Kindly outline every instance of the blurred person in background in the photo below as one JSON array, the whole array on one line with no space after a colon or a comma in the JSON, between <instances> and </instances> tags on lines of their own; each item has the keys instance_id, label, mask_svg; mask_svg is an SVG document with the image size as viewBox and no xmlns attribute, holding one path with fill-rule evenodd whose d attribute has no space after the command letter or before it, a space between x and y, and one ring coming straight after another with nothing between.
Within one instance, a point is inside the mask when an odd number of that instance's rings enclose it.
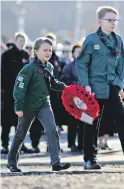
<instances>
[{"instance_id":1,"label":"blurred person in background","mask_svg":"<svg viewBox=\"0 0 124 189\"><path fill-rule=\"evenodd\" d=\"M70 63L71 63L72 58L72 54L71 52L72 48L70 42L66 41L64 41L64 43L61 50L62 50L62 53L60 57L59 56L59 60L60 64L59 62L60 68L60 79L62 82L61 77L62 71L65 65L69 64ZM67 125L68 123L68 116L67 111L65 114L65 109L62 103L61 96L61 91L59 94L59 112L58 110L59 114L59 123L60 127L62 125Z\"/></svg>"},{"instance_id":2,"label":"blurred person in background","mask_svg":"<svg viewBox=\"0 0 124 189\"><path fill-rule=\"evenodd\" d=\"M60 74L61 74L63 69L65 65L70 63L72 58L71 51L71 45L63 45L63 48L61 57L59 58L60 66Z\"/></svg>"},{"instance_id":3,"label":"blurred person in background","mask_svg":"<svg viewBox=\"0 0 124 189\"><path fill-rule=\"evenodd\" d=\"M71 148L72 153L73 152L78 151L82 151L83 149L83 139L84 123L78 120L73 117L64 109L64 112L62 112L68 115L64 117L69 117L67 118L68 132L68 147ZM61 77L61 81L62 81L68 85L75 84L73 85L78 85L79 83L78 78L75 67L77 56L79 55L82 45L81 43L78 43L74 45L72 49L72 55L73 61L68 64L65 65L62 71ZM78 145L77 147L75 143L76 141L76 136L78 133Z\"/></svg>"},{"instance_id":4,"label":"blurred person in background","mask_svg":"<svg viewBox=\"0 0 124 189\"><path fill-rule=\"evenodd\" d=\"M63 44L61 43L57 43L55 47L55 51L57 56L59 57L57 58L61 57L63 48Z\"/></svg>"},{"instance_id":5,"label":"blurred person in background","mask_svg":"<svg viewBox=\"0 0 124 189\"><path fill-rule=\"evenodd\" d=\"M33 57L33 51L32 53L33 46L33 42L29 41L28 40L27 44L26 44L24 49L28 52L29 56L29 60L31 60Z\"/></svg>"},{"instance_id":6,"label":"blurred person in background","mask_svg":"<svg viewBox=\"0 0 124 189\"><path fill-rule=\"evenodd\" d=\"M60 112L60 93L59 91L55 91L51 90L50 92L50 96L52 108L54 113L56 123L58 127L58 128L59 133L62 129L60 122L61 113ZM55 47L56 49L57 38L55 34L54 33L50 33L50 32L45 35L45 36L50 39L52 40L53 44L53 48L52 55L49 61L50 61L50 62L54 67L54 72L55 78L60 79L60 65L59 58L56 54Z\"/></svg>"},{"instance_id":7,"label":"blurred person in background","mask_svg":"<svg viewBox=\"0 0 124 189\"><path fill-rule=\"evenodd\" d=\"M1 133L2 147L1 153L6 154L8 153L9 137L10 130L11 126L15 126L16 127L18 121L17 116L14 111L14 107L13 90L15 80L19 72L25 64L27 64L29 60L29 56L27 52L23 50L23 49L25 42L25 36L21 33L16 33L15 35L15 39L14 44L7 44L8 48L8 50L7 50L2 54L1 61L1 65L2 69L1 74L1 86L4 91L4 96L3 109L1 117L1 121L2 131ZM32 151L23 145L22 147L22 151L30 153ZM12 48L10 48L8 47L12 46Z\"/></svg>"},{"instance_id":8,"label":"blurred person in background","mask_svg":"<svg viewBox=\"0 0 124 189\"><path fill-rule=\"evenodd\" d=\"M52 55L49 61L51 62L51 63L54 67L54 74L57 79L59 79L60 75L59 60L59 58L56 54L55 50L57 39L56 35L53 33L48 33L44 36L52 40L54 47L53 48Z\"/></svg>"}]
</instances>

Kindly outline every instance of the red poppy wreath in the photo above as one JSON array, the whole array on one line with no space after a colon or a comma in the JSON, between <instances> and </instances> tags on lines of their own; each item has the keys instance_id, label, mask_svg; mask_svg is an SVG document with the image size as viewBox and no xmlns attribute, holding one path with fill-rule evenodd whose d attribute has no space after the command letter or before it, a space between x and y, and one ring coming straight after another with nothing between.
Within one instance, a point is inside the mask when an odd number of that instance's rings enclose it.
<instances>
[{"instance_id":1,"label":"red poppy wreath","mask_svg":"<svg viewBox=\"0 0 124 189\"><path fill-rule=\"evenodd\" d=\"M97 101L94 97L94 95L86 91L86 89L80 86L76 85L71 85L66 87L65 87L63 91L62 92L62 97L61 95L62 101L62 102L65 108L71 115L75 117L75 118L92 125L94 120L99 116L99 112L100 110L99 105Z\"/></svg>"}]
</instances>

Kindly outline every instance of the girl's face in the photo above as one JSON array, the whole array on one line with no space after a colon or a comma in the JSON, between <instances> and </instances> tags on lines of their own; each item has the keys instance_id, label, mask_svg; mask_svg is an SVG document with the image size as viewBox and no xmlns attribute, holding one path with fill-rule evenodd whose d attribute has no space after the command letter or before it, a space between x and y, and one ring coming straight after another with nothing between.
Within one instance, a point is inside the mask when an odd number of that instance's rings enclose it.
<instances>
[{"instance_id":1,"label":"girl's face","mask_svg":"<svg viewBox=\"0 0 124 189\"><path fill-rule=\"evenodd\" d=\"M45 43L41 44L40 48L37 50L35 52L37 56L41 61L42 63L43 61L43 63L47 61L51 58L52 54L52 45L49 44L49 43L43 42Z\"/></svg>"}]
</instances>

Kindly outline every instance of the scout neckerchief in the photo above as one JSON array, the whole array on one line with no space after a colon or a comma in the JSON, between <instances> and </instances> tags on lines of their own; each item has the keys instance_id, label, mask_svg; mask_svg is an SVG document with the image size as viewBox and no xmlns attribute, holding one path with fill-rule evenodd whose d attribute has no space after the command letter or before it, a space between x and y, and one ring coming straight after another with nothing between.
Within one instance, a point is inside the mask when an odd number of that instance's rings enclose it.
<instances>
[{"instance_id":1,"label":"scout neckerchief","mask_svg":"<svg viewBox=\"0 0 124 189\"><path fill-rule=\"evenodd\" d=\"M102 42L107 48L111 50L111 54L112 52L113 56L117 56L118 54L118 49L117 51L118 46L118 42L117 35L113 32L111 32L111 33L114 38L116 42L115 46L113 47L109 44L105 38L103 33L101 29L101 27L99 27L98 31L97 29L97 34Z\"/></svg>"},{"instance_id":2,"label":"scout neckerchief","mask_svg":"<svg viewBox=\"0 0 124 189\"><path fill-rule=\"evenodd\" d=\"M47 69L47 62L43 64L36 56L35 59L35 60L37 64L41 67L44 74L48 89L49 91L51 87L51 82L55 79L54 75Z\"/></svg>"}]
</instances>

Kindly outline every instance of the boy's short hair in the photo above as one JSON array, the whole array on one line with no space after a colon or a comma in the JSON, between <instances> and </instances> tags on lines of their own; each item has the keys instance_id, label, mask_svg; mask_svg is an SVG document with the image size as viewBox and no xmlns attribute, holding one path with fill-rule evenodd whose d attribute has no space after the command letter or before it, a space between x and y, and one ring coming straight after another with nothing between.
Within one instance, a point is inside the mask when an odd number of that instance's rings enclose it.
<instances>
[{"instance_id":1,"label":"boy's short hair","mask_svg":"<svg viewBox=\"0 0 124 189\"><path fill-rule=\"evenodd\" d=\"M25 41L26 39L26 34L25 34L22 32L16 32L14 36L15 36L15 40L16 40L20 37L24 38Z\"/></svg>"},{"instance_id":2,"label":"boy's short hair","mask_svg":"<svg viewBox=\"0 0 124 189\"><path fill-rule=\"evenodd\" d=\"M113 7L109 6L101 6L103 7L99 7L96 12L96 18L99 19L103 18L104 17L106 13L110 12L115 14L118 15L119 15L118 11Z\"/></svg>"},{"instance_id":3,"label":"boy's short hair","mask_svg":"<svg viewBox=\"0 0 124 189\"><path fill-rule=\"evenodd\" d=\"M39 37L41 38L37 38L34 43L33 48L33 53L35 58L36 55L35 50L39 50L40 46L44 43L47 43L51 45L52 46L53 46L53 42L51 41L52 40L46 37Z\"/></svg>"},{"instance_id":4,"label":"boy's short hair","mask_svg":"<svg viewBox=\"0 0 124 189\"><path fill-rule=\"evenodd\" d=\"M52 40L46 37L40 37L36 39L33 46L34 48L34 50L38 50L40 48L41 44L46 43L51 44L49 45L53 46L53 42L51 41Z\"/></svg>"}]
</instances>

